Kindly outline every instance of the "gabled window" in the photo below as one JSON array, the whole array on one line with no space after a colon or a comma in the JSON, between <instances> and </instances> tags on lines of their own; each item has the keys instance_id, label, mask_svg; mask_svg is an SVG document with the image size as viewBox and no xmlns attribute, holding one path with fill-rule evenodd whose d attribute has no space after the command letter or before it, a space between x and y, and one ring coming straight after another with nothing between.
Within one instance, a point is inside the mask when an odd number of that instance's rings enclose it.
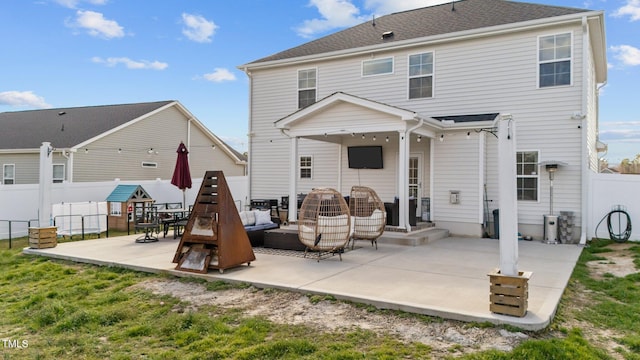
<instances>
[{"instance_id":1,"label":"gabled window","mask_svg":"<svg viewBox=\"0 0 640 360\"><path fill-rule=\"evenodd\" d=\"M425 98L429 98L433 97L433 81L434 59L433 52L429 52L425 53L415 54L409 56L409 99Z\"/></svg>"},{"instance_id":2,"label":"gabled window","mask_svg":"<svg viewBox=\"0 0 640 360\"><path fill-rule=\"evenodd\" d=\"M65 168L64 164L53 164L53 183L61 183L64 181L65 177Z\"/></svg>"},{"instance_id":3,"label":"gabled window","mask_svg":"<svg viewBox=\"0 0 640 360\"><path fill-rule=\"evenodd\" d=\"M393 73L393 56L388 58L382 58L378 59L366 60L362 62L362 75L363 77L376 75L389 74Z\"/></svg>"},{"instance_id":4,"label":"gabled window","mask_svg":"<svg viewBox=\"0 0 640 360\"><path fill-rule=\"evenodd\" d=\"M517 199L521 200L538 201L538 185L539 181L538 168L538 151L525 151L516 153L517 169Z\"/></svg>"},{"instance_id":5,"label":"gabled window","mask_svg":"<svg viewBox=\"0 0 640 360\"><path fill-rule=\"evenodd\" d=\"M300 179L311 179L312 177L312 157L310 156L300 156L299 161L299 169Z\"/></svg>"},{"instance_id":6,"label":"gabled window","mask_svg":"<svg viewBox=\"0 0 640 360\"><path fill-rule=\"evenodd\" d=\"M15 164L4 164L3 167L3 179L2 183L6 185L13 184L15 183Z\"/></svg>"},{"instance_id":7,"label":"gabled window","mask_svg":"<svg viewBox=\"0 0 640 360\"><path fill-rule=\"evenodd\" d=\"M538 52L538 59L539 65L538 69L539 75L539 87L546 87L566 85L571 85L572 49L572 37L571 33L565 33L539 37Z\"/></svg>"},{"instance_id":8,"label":"gabled window","mask_svg":"<svg viewBox=\"0 0 640 360\"><path fill-rule=\"evenodd\" d=\"M312 104L316 102L317 73L317 69L305 69L298 71L298 108L303 108Z\"/></svg>"}]
</instances>

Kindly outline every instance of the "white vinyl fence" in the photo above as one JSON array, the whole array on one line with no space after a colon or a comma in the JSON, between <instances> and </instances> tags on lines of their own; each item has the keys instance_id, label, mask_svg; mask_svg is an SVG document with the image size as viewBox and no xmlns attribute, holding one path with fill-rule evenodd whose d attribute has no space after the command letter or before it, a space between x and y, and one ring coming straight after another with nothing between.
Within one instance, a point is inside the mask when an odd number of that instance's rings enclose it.
<instances>
[{"instance_id":1,"label":"white vinyl fence","mask_svg":"<svg viewBox=\"0 0 640 360\"><path fill-rule=\"evenodd\" d=\"M609 238L609 232L607 226L607 215L613 210L620 207L630 216L632 229L631 233L630 240L635 241L640 241L640 175L622 174L594 174L591 178L591 183L590 190L592 194L592 200L589 208L587 232L587 240L591 239L596 236L602 238ZM626 219L623 219L622 224L623 229L614 228L614 234L624 230L626 223ZM616 226L618 220L617 215L613 217L612 221ZM596 228L601 221L596 234Z\"/></svg>"},{"instance_id":2,"label":"white vinyl fence","mask_svg":"<svg viewBox=\"0 0 640 360\"><path fill-rule=\"evenodd\" d=\"M158 203L183 202L183 192L171 184L169 180L152 180L150 181L116 181L102 182L60 183L52 184L51 203L56 204L89 203L104 202L117 185L140 185ZM9 239L9 227L11 227L11 236L16 237L28 235L28 227L48 226L52 224L38 224L38 184L23 185L15 184L13 185L0 185L0 239ZM248 176L231 176L226 178L232 195L239 210L243 209L248 203ZM194 179L191 189L185 190L186 206L193 204L203 179ZM75 228L77 224L65 224L64 228ZM56 217L56 226L59 220Z\"/></svg>"}]
</instances>

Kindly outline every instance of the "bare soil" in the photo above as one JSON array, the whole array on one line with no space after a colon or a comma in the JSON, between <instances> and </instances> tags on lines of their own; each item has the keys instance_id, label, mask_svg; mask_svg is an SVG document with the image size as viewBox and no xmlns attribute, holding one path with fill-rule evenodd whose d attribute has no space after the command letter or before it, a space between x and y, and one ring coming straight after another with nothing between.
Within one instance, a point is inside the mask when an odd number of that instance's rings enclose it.
<instances>
[{"instance_id":1,"label":"bare soil","mask_svg":"<svg viewBox=\"0 0 640 360\"><path fill-rule=\"evenodd\" d=\"M225 308L238 308L243 310L246 316L262 316L276 323L305 325L324 330L346 330L359 328L393 336L404 342L419 342L432 347L434 357L452 356L490 349L509 351L522 342L530 338L531 334L520 332L513 332L493 327L483 328L456 321L413 317L404 317L394 313L370 311L363 307L358 307L345 302L325 300L311 302L309 296L299 293L266 289L251 288L208 291L204 285L184 282L170 279L145 281L135 286L162 295L170 295L188 303L187 310L195 310L204 305L213 305ZM594 277L601 278L607 273L616 276L624 276L638 271L633 263L633 258L626 249L632 244L611 244L612 252L600 254L608 259L587 263ZM609 354L615 358L620 358L620 354L613 349L620 346L611 339L619 336L609 330L599 329L589 323L567 318L561 325L568 328L580 327L590 342L599 347L608 350ZM590 298L588 292L583 289L576 291L576 295L567 304L569 312L576 311Z\"/></svg>"}]
</instances>

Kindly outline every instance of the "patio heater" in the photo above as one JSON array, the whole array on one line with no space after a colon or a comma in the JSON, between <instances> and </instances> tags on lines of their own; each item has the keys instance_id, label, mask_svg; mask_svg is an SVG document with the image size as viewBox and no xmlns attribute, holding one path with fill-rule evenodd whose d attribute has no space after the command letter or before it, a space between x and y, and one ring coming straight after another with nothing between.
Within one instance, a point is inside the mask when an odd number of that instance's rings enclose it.
<instances>
[{"instance_id":1,"label":"patio heater","mask_svg":"<svg viewBox=\"0 0 640 360\"><path fill-rule=\"evenodd\" d=\"M553 184L554 176L560 166L566 166L567 164L563 162L550 160L552 161L541 162L539 165L544 166L549 175L550 187L549 191L550 197L550 209L549 214L543 216L544 229L543 234L544 241L548 244L558 244L558 216L553 213Z\"/></svg>"}]
</instances>

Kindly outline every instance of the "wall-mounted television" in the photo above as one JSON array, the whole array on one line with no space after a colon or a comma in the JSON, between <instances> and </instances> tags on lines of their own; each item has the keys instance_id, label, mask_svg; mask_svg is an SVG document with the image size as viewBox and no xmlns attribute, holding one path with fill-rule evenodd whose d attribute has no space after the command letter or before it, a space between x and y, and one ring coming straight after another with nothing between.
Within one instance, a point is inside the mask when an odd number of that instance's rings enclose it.
<instances>
[{"instance_id":1,"label":"wall-mounted television","mask_svg":"<svg viewBox=\"0 0 640 360\"><path fill-rule=\"evenodd\" d=\"M348 148L348 167L354 169L383 169L383 159L382 146L352 146Z\"/></svg>"}]
</instances>

